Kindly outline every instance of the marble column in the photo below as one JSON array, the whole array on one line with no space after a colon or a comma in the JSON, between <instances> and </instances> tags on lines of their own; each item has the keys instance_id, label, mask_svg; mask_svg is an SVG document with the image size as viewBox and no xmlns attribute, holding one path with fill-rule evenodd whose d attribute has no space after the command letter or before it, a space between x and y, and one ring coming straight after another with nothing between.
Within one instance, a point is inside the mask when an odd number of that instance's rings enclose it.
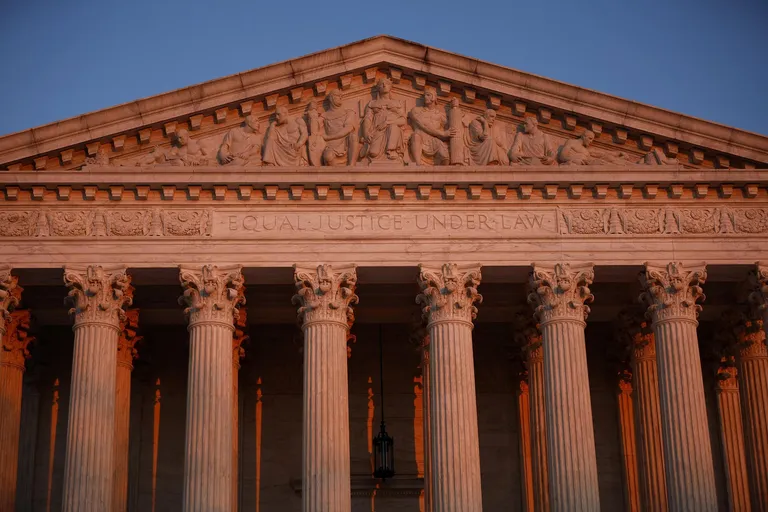
<instances>
[{"instance_id":1,"label":"marble column","mask_svg":"<svg viewBox=\"0 0 768 512\"><path fill-rule=\"evenodd\" d=\"M544 357L544 373L547 455L550 509L556 511L588 510L597 512L600 508L595 447L584 332L589 308L586 304L594 299L588 288L594 277L592 264L573 266L566 263L559 263L552 266L534 265L530 280L529 303L535 307L535 316L540 325Z\"/></svg>"},{"instance_id":2,"label":"marble column","mask_svg":"<svg viewBox=\"0 0 768 512\"><path fill-rule=\"evenodd\" d=\"M30 310L14 310L6 321L6 331L3 337L0 352L0 510L14 511L16 498L19 444L21 427L22 397L23 376L25 369L25 360L29 357L28 344L35 339L29 335Z\"/></svg>"},{"instance_id":3,"label":"marble column","mask_svg":"<svg viewBox=\"0 0 768 512\"><path fill-rule=\"evenodd\" d=\"M440 267L420 266L419 282L422 292L416 299L422 306L430 337L430 360L429 387L430 413L431 501L434 512L470 512L482 510L481 481L472 339L473 320L477 311L475 304L483 299L477 291L481 278L480 265L461 267L455 264L445 264Z\"/></svg>"},{"instance_id":4,"label":"marble column","mask_svg":"<svg viewBox=\"0 0 768 512\"><path fill-rule=\"evenodd\" d=\"M753 286L753 292L750 297L757 310L758 321L752 320L746 325L738 356L739 382L745 432L748 466L750 475L751 499L754 511L768 512L768 349L766 338L768 331L768 263L758 263L749 278Z\"/></svg>"},{"instance_id":5,"label":"marble column","mask_svg":"<svg viewBox=\"0 0 768 512\"><path fill-rule=\"evenodd\" d=\"M728 510L746 512L751 511L741 409L735 361L731 358L725 357L717 372L716 389L718 411L719 429L725 472L728 497Z\"/></svg>"},{"instance_id":6,"label":"marble column","mask_svg":"<svg viewBox=\"0 0 768 512\"><path fill-rule=\"evenodd\" d=\"M628 315L620 329L631 353L632 387L637 430L637 446L639 457L641 499L642 509L651 512L663 512L668 509L667 503L661 418L657 365L654 334L650 322Z\"/></svg>"},{"instance_id":7,"label":"marble column","mask_svg":"<svg viewBox=\"0 0 768 512\"><path fill-rule=\"evenodd\" d=\"M354 319L352 305L357 303L355 292L357 279L355 266L334 269L329 265L320 265L315 268L295 267L294 279L296 288L293 303L299 305L298 314L304 334L304 375L302 460L303 458L302 507L303 512L321 512L328 511L349 512L351 508L348 381L347 376L347 342L349 329Z\"/></svg>"},{"instance_id":8,"label":"marble column","mask_svg":"<svg viewBox=\"0 0 768 512\"><path fill-rule=\"evenodd\" d=\"M180 267L180 282L184 291L179 301L185 308L188 325L190 347L189 352L185 458L184 466L183 512L229 512L232 508L232 443L233 421L232 394L233 390L232 351L234 321L244 300L240 290L244 284L240 266L225 266L205 265L201 267Z\"/></svg>"},{"instance_id":9,"label":"marble column","mask_svg":"<svg viewBox=\"0 0 768 512\"><path fill-rule=\"evenodd\" d=\"M12 365L8 365L8 373L3 368L6 357L11 361L17 362L18 351L6 350L6 340L8 328L12 322L11 313L20 301L20 294L22 290L18 285L18 278L11 274L11 267L4 265L0 265L0 372L9 376L0 375L0 408L0 444L3 448L0 452L0 509L10 506L9 510L13 510L15 499L16 483L17 458L11 457L12 446L5 450L6 443L11 442L19 429L18 418L14 427L11 418L5 419L16 410L16 401L21 402L21 381L17 390L6 382L9 378L13 382Z\"/></svg>"},{"instance_id":10,"label":"marble column","mask_svg":"<svg viewBox=\"0 0 768 512\"><path fill-rule=\"evenodd\" d=\"M232 426L232 511L237 512L239 509L239 480L238 476L239 462L239 377L240 361L245 355L243 344L248 338L246 333L247 327L247 312L246 308L242 307L235 322L235 329L233 337L232 350L232 370L233 374L232 385L232 392L233 396L232 405L232 413L233 417ZM241 293L244 294L245 287L242 287Z\"/></svg>"},{"instance_id":11,"label":"marble column","mask_svg":"<svg viewBox=\"0 0 768 512\"><path fill-rule=\"evenodd\" d=\"M115 398L118 336L120 331L120 321L124 316L123 308L131 304L133 291L125 267L106 267L99 266L77 267L71 266L64 269L64 281L69 289L68 298L73 306L69 313L74 315L74 349L71 380L62 506L63 512L103 512L113 506L114 479Z\"/></svg>"},{"instance_id":12,"label":"marble column","mask_svg":"<svg viewBox=\"0 0 768 512\"><path fill-rule=\"evenodd\" d=\"M424 506L425 512L432 512L431 497L431 443L430 439L431 435L429 423L430 411L429 385L430 365L430 354L429 350L430 340L429 334L425 332L423 338L421 351L422 361L422 415L423 437L424 477Z\"/></svg>"},{"instance_id":13,"label":"marble column","mask_svg":"<svg viewBox=\"0 0 768 512\"><path fill-rule=\"evenodd\" d=\"M521 486L523 497L523 505L522 509L527 512L534 512L534 491L531 454L530 413L530 397L527 372L521 375L517 396L519 425L518 429L519 433L518 440L520 447Z\"/></svg>"},{"instance_id":14,"label":"marble column","mask_svg":"<svg viewBox=\"0 0 768 512\"><path fill-rule=\"evenodd\" d=\"M528 382L530 390L530 421L531 443L532 469L535 511L543 512L550 511L549 494L549 486L547 452L545 393L544 376L544 353L541 335L537 333L535 337L531 339L527 349L528 373Z\"/></svg>"},{"instance_id":15,"label":"marble column","mask_svg":"<svg viewBox=\"0 0 768 512\"><path fill-rule=\"evenodd\" d=\"M668 505L670 511L713 511L717 509L713 463L708 428L701 364L696 330L698 313L701 308L696 302L705 298L701 286L706 281L705 265L685 266L677 261L665 265L647 265L639 277L644 290L640 299L648 304L648 316L652 319L657 355L660 404Z\"/></svg>"},{"instance_id":16,"label":"marble column","mask_svg":"<svg viewBox=\"0 0 768 512\"><path fill-rule=\"evenodd\" d=\"M131 375L133 368L133 361L137 355L136 345L143 337L137 336L139 313L139 309L131 309L126 311L125 317L121 323L121 329L117 347L116 387L115 400L114 477L113 512L126 512L128 503L129 438L130 432Z\"/></svg>"},{"instance_id":17,"label":"marble column","mask_svg":"<svg viewBox=\"0 0 768 512\"><path fill-rule=\"evenodd\" d=\"M633 389L630 375L624 374L619 379L617 388L617 398L619 429L620 429L624 492L625 510L635 512L641 510L640 503L639 476L636 445L637 444L633 403Z\"/></svg>"}]
</instances>

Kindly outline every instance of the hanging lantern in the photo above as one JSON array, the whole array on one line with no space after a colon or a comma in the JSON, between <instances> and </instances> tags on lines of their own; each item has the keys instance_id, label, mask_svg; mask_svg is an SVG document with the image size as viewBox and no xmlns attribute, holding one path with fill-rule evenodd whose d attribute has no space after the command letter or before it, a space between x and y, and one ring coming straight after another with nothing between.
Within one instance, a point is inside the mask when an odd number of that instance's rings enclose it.
<instances>
[{"instance_id":1,"label":"hanging lantern","mask_svg":"<svg viewBox=\"0 0 768 512\"><path fill-rule=\"evenodd\" d=\"M384 392L383 369L382 325L379 325L379 346L380 364L381 404L382 419L379 434L373 439L374 463L374 468L373 477L384 480L391 478L395 475L394 464L394 439L387 434L384 417Z\"/></svg>"}]
</instances>

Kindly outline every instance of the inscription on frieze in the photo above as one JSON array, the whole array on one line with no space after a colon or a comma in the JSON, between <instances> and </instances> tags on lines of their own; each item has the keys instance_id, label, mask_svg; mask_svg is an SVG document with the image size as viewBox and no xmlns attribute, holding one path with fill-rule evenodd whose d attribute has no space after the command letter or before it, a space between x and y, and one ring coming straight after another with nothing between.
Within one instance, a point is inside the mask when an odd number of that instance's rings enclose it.
<instances>
[{"instance_id":1,"label":"inscription on frieze","mask_svg":"<svg viewBox=\"0 0 768 512\"><path fill-rule=\"evenodd\" d=\"M222 211L214 213L213 237L272 238L298 237L361 237L370 238L395 236L400 237L469 237L548 237L557 235L557 217L554 209L532 211L521 209L501 212L480 210L472 212L432 212L386 211L349 213L345 212L309 211L286 213L275 213L264 211Z\"/></svg>"}]
</instances>

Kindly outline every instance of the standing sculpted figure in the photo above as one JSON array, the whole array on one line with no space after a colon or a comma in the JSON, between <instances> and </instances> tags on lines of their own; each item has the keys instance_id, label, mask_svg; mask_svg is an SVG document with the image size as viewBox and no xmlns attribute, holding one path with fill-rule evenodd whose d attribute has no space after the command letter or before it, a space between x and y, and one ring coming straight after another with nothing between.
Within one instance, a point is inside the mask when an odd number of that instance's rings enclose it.
<instances>
[{"instance_id":1,"label":"standing sculpted figure","mask_svg":"<svg viewBox=\"0 0 768 512\"><path fill-rule=\"evenodd\" d=\"M290 119L286 106L278 106L275 112L275 120L270 125L267 132L264 147L263 163L267 165L284 166L297 166L301 164L301 159L308 137L307 126L302 118Z\"/></svg>"},{"instance_id":2,"label":"standing sculpted figure","mask_svg":"<svg viewBox=\"0 0 768 512\"><path fill-rule=\"evenodd\" d=\"M591 130L586 130L579 138L567 140L559 150L558 159L561 164L566 165L592 165L605 163L601 160L593 157L588 148L596 136Z\"/></svg>"},{"instance_id":3,"label":"standing sculpted figure","mask_svg":"<svg viewBox=\"0 0 768 512\"><path fill-rule=\"evenodd\" d=\"M509 165L508 152L508 137L502 126L496 123L496 111L492 109L487 109L483 115L478 117L469 124L468 146L472 161L476 165Z\"/></svg>"},{"instance_id":4,"label":"standing sculpted figure","mask_svg":"<svg viewBox=\"0 0 768 512\"><path fill-rule=\"evenodd\" d=\"M246 116L244 125L233 128L225 135L218 152L218 160L223 165L229 164L240 165L261 165L262 161L262 148L264 135L260 130L260 123L258 118L253 114Z\"/></svg>"},{"instance_id":5,"label":"standing sculpted figure","mask_svg":"<svg viewBox=\"0 0 768 512\"><path fill-rule=\"evenodd\" d=\"M404 154L404 145L402 128L407 123L403 104L399 101L392 98L391 94L392 82L386 78L381 78L376 86L377 98L370 101L366 107L362 127L362 140L364 144L359 157L367 159L369 163L382 160L393 160L402 163Z\"/></svg>"},{"instance_id":6,"label":"standing sculpted figure","mask_svg":"<svg viewBox=\"0 0 768 512\"><path fill-rule=\"evenodd\" d=\"M323 165L355 165L357 156L357 115L354 110L348 109L342 106L343 99L341 90L335 89L328 93L328 109L319 119L318 125L320 140L325 143L316 149L313 157L313 151L310 146L310 164L315 165L321 165L319 156L321 155ZM314 126L311 130L314 136Z\"/></svg>"},{"instance_id":7,"label":"standing sculpted figure","mask_svg":"<svg viewBox=\"0 0 768 512\"><path fill-rule=\"evenodd\" d=\"M450 160L450 156L448 142L459 133L459 129L448 127L448 117L444 111L438 107L435 89L427 88L424 94L424 107L415 107L410 111L409 115L414 131L410 139L410 146L411 158L417 166L423 164L422 157L432 158L435 165L447 164Z\"/></svg>"},{"instance_id":8,"label":"standing sculpted figure","mask_svg":"<svg viewBox=\"0 0 768 512\"><path fill-rule=\"evenodd\" d=\"M538 120L534 117L526 117L524 124L524 131L516 133L512 146L509 152L510 162L527 165L549 165L556 164L556 151L552 146L548 136L538 128Z\"/></svg>"}]
</instances>

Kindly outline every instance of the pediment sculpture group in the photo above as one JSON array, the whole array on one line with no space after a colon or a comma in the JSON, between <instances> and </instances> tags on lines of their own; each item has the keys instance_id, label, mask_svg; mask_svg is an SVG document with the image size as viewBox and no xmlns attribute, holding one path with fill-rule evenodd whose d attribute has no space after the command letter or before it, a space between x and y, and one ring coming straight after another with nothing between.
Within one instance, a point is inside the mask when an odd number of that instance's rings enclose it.
<instances>
[{"instance_id":1,"label":"pediment sculpture group","mask_svg":"<svg viewBox=\"0 0 768 512\"><path fill-rule=\"evenodd\" d=\"M678 164L677 160L668 158L657 148L638 160L623 154L596 153L589 148L596 135L589 130L557 147L539 127L536 117L526 117L521 129L512 136L501 123L496 123L497 111L489 109L477 116L468 115L461 109L458 98L452 98L447 108L438 105L436 91L428 87L423 94L423 106L417 106L406 112L405 103L391 96L392 82L382 77L375 86L375 97L367 103L361 120L356 111L344 107L341 89L333 89L328 94L325 109L313 100L308 104L305 115L291 117L286 106L277 106L273 120L264 133L257 115L249 114L243 124L228 131L217 147L209 147L191 137L185 128L175 132L170 149L158 147L134 162L136 166L158 165L193 166L205 165L270 166L352 166L357 164L428 165L523 165ZM87 163L104 165L109 161L101 155ZM405 129L409 122L412 132L407 139Z\"/></svg>"}]
</instances>

